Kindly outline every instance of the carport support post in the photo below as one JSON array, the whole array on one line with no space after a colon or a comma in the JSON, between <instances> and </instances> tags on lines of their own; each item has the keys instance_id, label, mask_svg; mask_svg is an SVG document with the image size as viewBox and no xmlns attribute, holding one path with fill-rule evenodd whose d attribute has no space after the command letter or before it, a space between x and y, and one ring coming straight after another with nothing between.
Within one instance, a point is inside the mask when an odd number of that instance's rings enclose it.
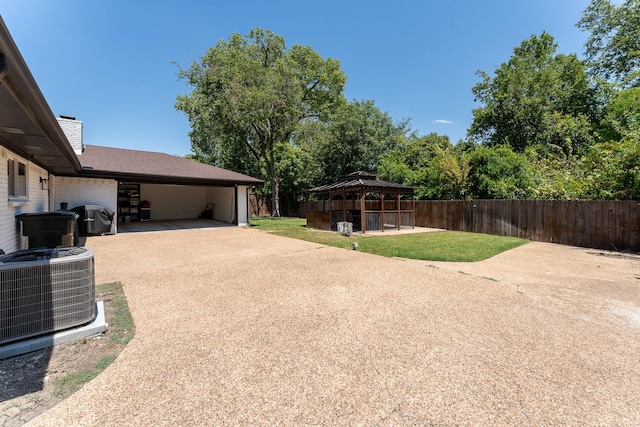
<instances>
[{"instance_id":1,"label":"carport support post","mask_svg":"<svg viewBox=\"0 0 640 427\"><path fill-rule=\"evenodd\" d=\"M366 232L366 220L365 199L365 192L363 191L360 195L360 199L361 223L361 229L363 234L367 233Z\"/></svg>"}]
</instances>

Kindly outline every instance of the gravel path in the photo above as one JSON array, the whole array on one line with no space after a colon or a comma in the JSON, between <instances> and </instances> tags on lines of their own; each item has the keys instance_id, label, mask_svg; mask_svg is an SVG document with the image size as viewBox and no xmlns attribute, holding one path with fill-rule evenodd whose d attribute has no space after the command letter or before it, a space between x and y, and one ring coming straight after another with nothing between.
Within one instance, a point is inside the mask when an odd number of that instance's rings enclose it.
<instances>
[{"instance_id":1,"label":"gravel path","mask_svg":"<svg viewBox=\"0 0 640 427\"><path fill-rule=\"evenodd\" d=\"M270 235L255 230L228 228L128 234L88 239L87 245L96 251L96 282L122 281L137 328L136 337L113 364L87 386L29 425L181 426L202 425L640 425L640 259L633 257L602 256L602 252L534 242L481 263L466 264L426 262L384 258Z\"/></svg>"}]
</instances>

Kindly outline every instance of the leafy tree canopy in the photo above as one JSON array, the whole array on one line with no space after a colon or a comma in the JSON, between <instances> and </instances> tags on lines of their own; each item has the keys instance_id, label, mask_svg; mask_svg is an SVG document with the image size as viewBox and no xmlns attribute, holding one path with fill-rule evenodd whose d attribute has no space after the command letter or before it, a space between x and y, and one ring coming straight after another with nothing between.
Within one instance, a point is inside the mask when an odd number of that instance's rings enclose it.
<instances>
[{"instance_id":1,"label":"leafy tree canopy","mask_svg":"<svg viewBox=\"0 0 640 427\"><path fill-rule=\"evenodd\" d=\"M468 162L463 156L463 145L453 146L447 136L433 133L419 137L413 135L398 147L391 150L380 160L379 176L387 180L417 187L416 192L417 197L423 199L454 199L465 198L467 194L467 176L469 172Z\"/></svg>"},{"instance_id":2,"label":"leafy tree canopy","mask_svg":"<svg viewBox=\"0 0 640 427\"><path fill-rule=\"evenodd\" d=\"M315 145L314 156L318 163L319 179L322 184L335 181L342 175L360 170L374 172L378 170L379 159L391 149L400 145L405 138L409 128L408 121L395 122L388 112L383 112L370 100L354 101L343 104L332 114L326 119L325 126L326 137L320 139Z\"/></svg>"},{"instance_id":3,"label":"leafy tree canopy","mask_svg":"<svg viewBox=\"0 0 640 427\"><path fill-rule=\"evenodd\" d=\"M288 153L281 146L290 142L292 136L302 121L327 115L343 100L342 92L347 81L338 61L330 58L324 59L308 46L294 45L288 50L283 38L270 31L256 28L244 37L237 33L211 47L199 62L193 62L188 69L180 69L179 77L186 80L193 89L189 95L177 97L176 108L184 112L190 121L192 147L197 157L221 166L239 170L241 164L246 163L244 170L263 170L271 185L273 216L280 216L280 178L278 164L282 153Z\"/></svg>"},{"instance_id":4,"label":"leafy tree canopy","mask_svg":"<svg viewBox=\"0 0 640 427\"><path fill-rule=\"evenodd\" d=\"M605 139L612 140L633 139L640 142L640 86L619 91L604 109L602 126Z\"/></svg>"},{"instance_id":5,"label":"leafy tree canopy","mask_svg":"<svg viewBox=\"0 0 640 427\"><path fill-rule=\"evenodd\" d=\"M551 35L544 33L540 36L533 36L514 49L512 57L497 69L493 78L483 71L477 72L483 80L472 88L475 100L483 105L473 110L473 122L467 133L472 140L491 146L507 144L521 154L528 146L558 146L568 153L582 149L593 143L590 123L593 116L594 98L583 64L575 55L556 54L557 45Z\"/></svg>"},{"instance_id":6,"label":"leafy tree canopy","mask_svg":"<svg viewBox=\"0 0 640 427\"><path fill-rule=\"evenodd\" d=\"M535 186L530 166L524 157L516 153L507 146L497 146L493 147L479 147L469 153L469 170L468 183L471 196L478 199L521 199L531 197Z\"/></svg>"},{"instance_id":7,"label":"leafy tree canopy","mask_svg":"<svg viewBox=\"0 0 640 427\"><path fill-rule=\"evenodd\" d=\"M581 20L576 24L579 28L590 33L585 45L587 58L592 74L606 81L612 81L627 87L640 86L640 0L626 0L618 5L609 0L592 0L583 13Z\"/></svg>"}]
</instances>

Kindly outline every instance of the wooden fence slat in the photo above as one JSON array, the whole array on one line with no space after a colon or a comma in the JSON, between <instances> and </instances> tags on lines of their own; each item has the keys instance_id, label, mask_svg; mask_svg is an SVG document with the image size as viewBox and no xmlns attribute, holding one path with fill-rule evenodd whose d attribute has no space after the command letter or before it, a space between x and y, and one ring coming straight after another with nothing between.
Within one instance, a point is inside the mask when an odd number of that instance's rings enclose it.
<instances>
[{"instance_id":1,"label":"wooden fence slat","mask_svg":"<svg viewBox=\"0 0 640 427\"><path fill-rule=\"evenodd\" d=\"M514 236L532 240L611 250L628 250L640 252L640 201L569 201L547 200L459 200L457 201L416 201L414 215L415 226L437 228L489 234ZM311 221L329 229L331 221L328 215L311 216L312 211L321 212L328 208L329 201L310 201L307 217ZM251 215L257 215L256 210L264 214L264 203L256 203L250 200ZM343 200L335 200L331 202L333 212L342 212ZM380 207L379 201L365 201L367 210L375 210ZM413 201L401 201L401 210L412 210ZM385 210L395 210L390 201L389 207L385 202ZM350 199L346 205L350 211L354 203ZM355 207L359 210L360 201L355 201ZM299 212L306 212L306 207L301 206Z\"/></svg>"}]
</instances>

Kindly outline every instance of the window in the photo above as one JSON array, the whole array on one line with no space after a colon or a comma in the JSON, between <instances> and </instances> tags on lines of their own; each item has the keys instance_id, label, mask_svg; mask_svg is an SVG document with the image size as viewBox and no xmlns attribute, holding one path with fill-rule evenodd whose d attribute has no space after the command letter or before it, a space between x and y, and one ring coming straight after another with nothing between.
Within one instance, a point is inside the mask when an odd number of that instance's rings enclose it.
<instances>
[{"instance_id":1,"label":"window","mask_svg":"<svg viewBox=\"0 0 640 427\"><path fill-rule=\"evenodd\" d=\"M25 164L17 160L9 159L8 162L8 193L9 197L27 197L27 169Z\"/></svg>"}]
</instances>

